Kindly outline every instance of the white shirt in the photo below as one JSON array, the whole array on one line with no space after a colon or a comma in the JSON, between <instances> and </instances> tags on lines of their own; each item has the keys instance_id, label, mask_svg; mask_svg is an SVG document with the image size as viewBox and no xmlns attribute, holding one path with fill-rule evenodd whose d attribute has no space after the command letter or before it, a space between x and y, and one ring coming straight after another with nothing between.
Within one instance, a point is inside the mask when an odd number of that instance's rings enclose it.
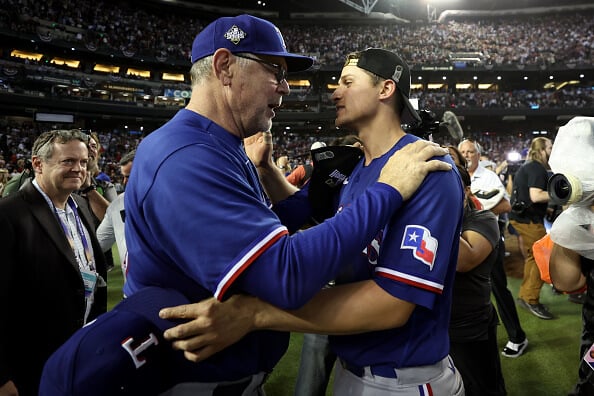
<instances>
[{"instance_id":1,"label":"white shirt","mask_svg":"<svg viewBox=\"0 0 594 396\"><path fill-rule=\"evenodd\" d=\"M127 248L125 239L124 224L124 193L122 193L109 204L104 217L96 232L97 237L102 250L105 251L110 249L116 242L120 259L120 263L122 267L122 272L125 279L126 271L125 265L126 261Z\"/></svg>"}]
</instances>

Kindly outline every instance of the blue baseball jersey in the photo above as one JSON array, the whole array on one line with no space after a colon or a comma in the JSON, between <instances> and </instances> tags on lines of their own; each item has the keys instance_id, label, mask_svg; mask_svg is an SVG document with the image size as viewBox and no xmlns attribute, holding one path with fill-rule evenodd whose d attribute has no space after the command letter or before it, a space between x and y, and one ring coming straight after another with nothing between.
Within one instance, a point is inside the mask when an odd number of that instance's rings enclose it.
<instances>
[{"instance_id":1,"label":"blue baseball jersey","mask_svg":"<svg viewBox=\"0 0 594 396\"><path fill-rule=\"evenodd\" d=\"M360 367L378 364L392 365L395 369L434 364L445 357L449 352L448 332L453 284L456 267L463 212L463 187L454 165L454 172L431 172L417 191L391 218L381 229L370 244L345 266L346 271L341 274L341 281L351 282L372 279L387 292L398 298L417 305L405 326L398 328L355 335L331 337L331 344L338 356L349 363ZM338 217L368 186L376 181L382 168L391 155L404 146L418 139L412 135L406 135L386 154L365 166L361 163L355 168L341 192ZM453 164L449 155L446 160Z\"/></svg>"},{"instance_id":2,"label":"blue baseball jersey","mask_svg":"<svg viewBox=\"0 0 594 396\"><path fill-rule=\"evenodd\" d=\"M173 287L194 302L213 296L221 300L234 293L248 293L283 308L299 308L336 275L342 263L362 250L403 201L400 195L394 188L378 182L358 199L352 210L345 210L340 218L330 219L320 225L292 235L281 220L286 219L295 224L298 216L305 220L309 215L306 191L297 193L273 211L260 184L256 169L246 155L242 140L208 119L184 108L166 124L146 137L138 147L125 196L126 218L125 232L128 248L128 274L123 293L129 296L146 286ZM270 371L285 351L288 344L288 333L259 331L249 334L237 343L200 364L203 368L197 381L211 381L234 380L263 371Z\"/></svg>"}]
</instances>

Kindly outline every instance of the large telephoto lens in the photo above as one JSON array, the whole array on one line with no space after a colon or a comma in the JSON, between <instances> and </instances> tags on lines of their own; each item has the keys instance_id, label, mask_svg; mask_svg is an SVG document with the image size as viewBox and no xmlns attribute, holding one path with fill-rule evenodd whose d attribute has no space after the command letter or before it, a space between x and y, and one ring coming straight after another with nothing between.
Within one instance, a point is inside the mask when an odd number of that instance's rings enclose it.
<instances>
[{"instance_id":1,"label":"large telephoto lens","mask_svg":"<svg viewBox=\"0 0 594 396\"><path fill-rule=\"evenodd\" d=\"M566 175L558 173L552 176L549 180L547 189L552 202L558 205L568 205L576 202L581 199L582 193L581 182L576 178L570 175Z\"/></svg>"}]
</instances>

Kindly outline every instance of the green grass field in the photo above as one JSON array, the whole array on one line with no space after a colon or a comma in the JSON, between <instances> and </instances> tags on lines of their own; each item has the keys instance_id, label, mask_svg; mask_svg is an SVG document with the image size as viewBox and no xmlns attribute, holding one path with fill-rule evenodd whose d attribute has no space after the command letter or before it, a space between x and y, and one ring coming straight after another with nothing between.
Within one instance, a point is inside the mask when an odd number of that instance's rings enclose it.
<instances>
[{"instance_id":1,"label":"green grass field","mask_svg":"<svg viewBox=\"0 0 594 396\"><path fill-rule=\"evenodd\" d=\"M579 359L579 338L581 330L581 306L568 302L566 296L554 295L549 285L544 285L541 294L541 302L547 305L557 319L547 321L539 319L518 307L520 319L529 339L529 345L524 355L515 359L501 357L503 370L509 396L555 396L566 395L572 387L577 378L577 370ZM287 396L292 394L299 362L302 336L294 332L291 337L291 341L288 351L279 363L266 384L267 396ZM122 275L117 264L115 269L109 273L108 289L110 310L121 298ZM502 325L498 327L499 344L502 348L507 341L507 335ZM516 296L520 281L519 279L509 278L510 291ZM326 394L331 396L331 388ZM114 255L118 255L114 248Z\"/></svg>"}]
</instances>

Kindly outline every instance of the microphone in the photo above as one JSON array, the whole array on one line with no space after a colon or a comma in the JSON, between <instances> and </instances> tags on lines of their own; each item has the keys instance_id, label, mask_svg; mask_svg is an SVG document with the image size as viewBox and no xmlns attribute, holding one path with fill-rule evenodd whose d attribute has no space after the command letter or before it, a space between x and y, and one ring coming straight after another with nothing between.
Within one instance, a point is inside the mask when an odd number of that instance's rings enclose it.
<instances>
[{"instance_id":1,"label":"microphone","mask_svg":"<svg viewBox=\"0 0 594 396\"><path fill-rule=\"evenodd\" d=\"M442 117L442 120L439 127L445 127L452 138L459 140L463 139L463 130L459 122L457 116L453 112L449 111L445 111Z\"/></svg>"}]
</instances>

